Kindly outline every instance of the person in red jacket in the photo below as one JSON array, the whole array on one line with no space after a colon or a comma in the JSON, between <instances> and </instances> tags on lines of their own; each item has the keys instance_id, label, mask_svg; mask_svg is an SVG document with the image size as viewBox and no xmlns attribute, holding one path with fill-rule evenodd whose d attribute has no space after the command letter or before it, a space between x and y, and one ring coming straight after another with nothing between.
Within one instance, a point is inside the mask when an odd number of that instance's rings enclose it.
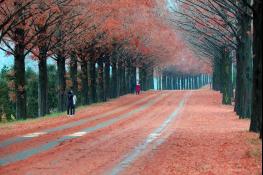
<instances>
[{"instance_id":1,"label":"person in red jacket","mask_svg":"<svg viewBox=\"0 0 263 175\"><path fill-rule=\"evenodd\" d=\"M139 83L137 83L136 86L136 95L139 95L141 90L141 87Z\"/></svg>"}]
</instances>

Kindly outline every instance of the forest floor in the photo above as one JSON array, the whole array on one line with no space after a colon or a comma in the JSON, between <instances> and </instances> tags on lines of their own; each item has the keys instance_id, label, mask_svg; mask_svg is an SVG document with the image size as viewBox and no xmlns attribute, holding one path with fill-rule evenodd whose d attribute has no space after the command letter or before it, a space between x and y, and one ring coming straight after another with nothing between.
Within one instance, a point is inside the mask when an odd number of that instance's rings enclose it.
<instances>
[{"instance_id":1,"label":"forest floor","mask_svg":"<svg viewBox=\"0 0 263 175\"><path fill-rule=\"evenodd\" d=\"M115 100L106 103L95 105L79 110L75 117L62 116L54 118L49 118L0 126L0 175L55 175L97 175L101 174L110 175L122 174L127 175L215 175L262 175L262 143L256 134L248 132L249 120L239 120L233 111L233 107L221 105L221 95L208 89L204 89L196 91L166 91L158 92L150 91L139 96L127 95Z\"/></svg>"}]
</instances>

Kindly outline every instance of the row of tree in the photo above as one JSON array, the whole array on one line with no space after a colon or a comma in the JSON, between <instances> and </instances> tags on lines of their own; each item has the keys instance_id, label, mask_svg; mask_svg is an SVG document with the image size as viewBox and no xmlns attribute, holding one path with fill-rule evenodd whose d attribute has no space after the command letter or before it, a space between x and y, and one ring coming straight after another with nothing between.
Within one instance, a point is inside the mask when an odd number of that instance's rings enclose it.
<instances>
[{"instance_id":1,"label":"row of tree","mask_svg":"<svg viewBox=\"0 0 263 175\"><path fill-rule=\"evenodd\" d=\"M128 49L124 47L130 36L126 36L125 40L115 40L108 31L108 22L103 17L110 19L106 16L105 5L99 6L93 9L98 4L91 1L87 2L82 2L70 0L54 1L30 0L22 1L13 0L9 1L1 1L0 18L0 34L1 50L5 51L7 55L14 55L14 67L11 71L12 78L9 81L10 90L9 95L15 102L15 107L16 111L15 115L17 119L26 119L29 115L29 107L28 103L31 94L27 91L29 85L25 70L25 59L29 54L32 60L38 61L38 82L34 90L38 92L38 116L44 116L50 112L49 85L49 79L53 78L48 75L47 59L53 58L57 66L57 80L56 91L58 95L57 100L57 111L65 111L66 91L71 85L76 93L81 92L81 104L84 105L101 101L105 101L109 98L113 98L133 91L136 82L134 70L134 66L139 65L142 59L147 64L147 58L135 50ZM92 21L97 18L101 21ZM102 10L98 14L98 9ZM91 11L87 10L94 9Z\"/></svg>"},{"instance_id":2,"label":"row of tree","mask_svg":"<svg viewBox=\"0 0 263 175\"><path fill-rule=\"evenodd\" d=\"M13 78L12 71L13 73L13 68L3 67L0 73L0 99L1 103L0 108L0 115L3 120L7 119L8 120L13 120L15 117L15 100L13 94L12 96L14 89L12 82L11 84ZM28 109L27 113L28 117L33 118L37 117L38 115L38 75L33 69L29 67L26 71L27 97L27 105ZM56 67L53 65L49 65L48 68L48 74L49 80L48 85L49 93L48 91L49 107L49 111L52 113L57 111L57 102L56 93L57 95L56 86Z\"/></svg>"},{"instance_id":3,"label":"row of tree","mask_svg":"<svg viewBox=\"0 0 263 175\"><path fill-rule=\"evenodd\" d=\"M153 71L154 67L164 67L165 64L179 64L178 69L188 67L184 60L184 66L180 65L181 60L179 55L186 55L189 49L178 37L176 32L167 25L160 16L163 10L164 4L151 0L113 0L107 2L103 0L87 0L83 1L75 0L10 0L6 1L0 1L0 49L5 52L8 56L12 55L14 58L14 66L11 72L12 76L9 83L11 88L10 97L15 100L16 119L24 119L28 117L28 87L25 67L25 60L27 56L33 60L38 62L37 78L38 82L37 86L38 96L38 116L44 116L50 112L49 91L49 79L52 79L48 74L48 59L53 59L56 65L56 79L57 111L64 111L67 88L72 87L75 93L79 92L81 97L80 101L82 105L102 101L122 95L132 91L136 82L136 68L140 70L142 89L146 90L153 87ZM202 62L196 61L195 57L191 55L192 65L201 65Z\"/></svg>"},{"instance_id":4,"label":"row of tree","mask_svg":"<svg viewBox=\"0 0 263 175\"><path fill-rule=\"evenodd\" d=\"M184 33L189 42L195 50L208 58L213 64L213 89L223 92L223 104L232 104L231 100L235 95L235 112L242 118L251 118L251 122L250 131L259 132L262 138L262 48L262 18L262 2L258 0L253 1L249 0L178 0L178 4L181 8L174 8L170 19L176 27ZM233 71L233 67L236 67L236 82L233 84ZM235 94L232 92L235 87Z\"/></svg>"},{"instance_id":5,"label":"row of tree","mask_svg":"<svg viewBox=\"0 0 263 175\"><path fill-rule=\"evenodd\" d=\"M102 68L97 62L94 67L94 70L90 71L90 62L84 67L82 64L81 69L82 70L74 69L74 66L70 66L70 68L65 74L65 90L63 96L66 97L66 92L72 88L77 97L78 101L77 106L87 105L93 103L106 101L109 99L118 97L126 94L135 92L136 78L136 68L129 65L125 66L121 64L115 63L110 64L114 67L107 67L107 63L103 63ZM15 89L13 83L14 76L13 72L14 68L3 67L0 74L0 99L1 103L0 110L0 116L4 119L13 120L16 114L15 105L16 100L14 95ZM27 118L34 118L39 116L39 93L38 89L39 83L38 76L39 78L39 73L35 71L30 67L26 69L25 77L26 77ZM47 99L46 114L65 111L66 107L66 99L59 105L59 99L57 86L58 80L57 82L58 73L55 65L48 65L47 67L48 77L47 75L48 80L47 87L48 91ZM145 91L153 88L153 84L149 84L149 82L144 82L144 77L140 81ZM90 84L92 78L94 78L95 83ZM82 74L85 72L86 76ZM150 78L146 75L148 80Z\"/></svg>"},{"instance_id":6,"label":"row of tree","mask_svg":"<svg viewBox=\"0 0 263 175\"><path fill-rule=\"evenodd\" d=\"M207 85L211 85L211 80L212 82L211 76L207 74L183 74L179 72L174 71L167 69L166 69L162 71L162 74L156 76L157 80L156 85L157 83L157 89L160 90L196 90L201 88Z\"/></svg>"}]
</instances>

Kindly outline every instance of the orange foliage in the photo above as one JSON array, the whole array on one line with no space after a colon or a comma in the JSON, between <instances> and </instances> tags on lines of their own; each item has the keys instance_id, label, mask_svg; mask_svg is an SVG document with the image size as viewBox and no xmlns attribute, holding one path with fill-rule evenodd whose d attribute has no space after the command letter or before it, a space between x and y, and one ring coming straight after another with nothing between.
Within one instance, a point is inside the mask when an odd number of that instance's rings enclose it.
<instances>
[{"instance_id":1,"label":"orange foliage","mask_svg":"<svg viewBox=\"0 0 263 175\"><path fill-rule=\"evenodd\" d=\"M32 59L37 59L39 55L39 51L38 47L46 43L39 38L49 38L52 43L56 43L54 48L48 48L48 56L54 54L59 51L69 56L72 51L77 52L79 56L84 58L89 56L88 49L90 45L95 48L102 48L105 46L110 49L113 42L126 43L125 47L134 52L142 54L151 61L154 61L157 66L162 67L168 65L175 65L178 70L188 72L210 72L210 66L206 58L201 59L195 55L191 48L186 45L184 40L181 36L180 32L168 25L164 18L166 9L165 0L83 0L64 0L66 3L57 4L50 0L33 0L29 7L30 13L35 14L26 20L24 27L28 32L27 40L34 38L33 42L28 42L27 49L31 49ZM53 24L49 24L41 36L35 30L36 27L43 27L50 18L51 13L53 20L60 19ZM55 32L59 27L62 31L61 33L65 35L59 44L57 44L59 38ZM13 2L17 0L11 0L3 5L9 6L10 11L16 11Z\"/></svg>"}]
</instances>

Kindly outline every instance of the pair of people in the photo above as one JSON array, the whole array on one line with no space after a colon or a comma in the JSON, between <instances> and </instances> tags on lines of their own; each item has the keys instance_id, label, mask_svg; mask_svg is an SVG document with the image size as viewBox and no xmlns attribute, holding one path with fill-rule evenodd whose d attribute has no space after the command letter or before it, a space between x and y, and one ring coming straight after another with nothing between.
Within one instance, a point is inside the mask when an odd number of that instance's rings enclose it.
<instances>
[{"instance_id":1,"label":"pair of people","mask_svg":"<svg viewBox=\"0 0 263 175\"><path fill-rule=\"evenodd\" d=\"M77 102L77 98L75 94L74 95L73 90L70 90L67 95L67 114L68 116L72 116L75 115L75 107Z\"/></svg>"}]
</instances>

